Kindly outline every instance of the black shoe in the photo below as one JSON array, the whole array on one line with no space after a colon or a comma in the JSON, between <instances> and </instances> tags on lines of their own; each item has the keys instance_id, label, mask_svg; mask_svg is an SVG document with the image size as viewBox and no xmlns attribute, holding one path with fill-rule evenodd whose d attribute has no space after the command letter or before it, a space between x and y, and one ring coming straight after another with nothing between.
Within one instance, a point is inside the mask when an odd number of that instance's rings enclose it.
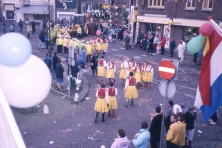
<instances>
[{"instance_id":1,"label":"black shoe","mask_svg":"<svg viewBox=\"0 0 222 148\"><path fill-rule=\"evenodd\" d=\"M104 120L103 118L102 122L106 121Z\"/></svg>"}]
</instances>

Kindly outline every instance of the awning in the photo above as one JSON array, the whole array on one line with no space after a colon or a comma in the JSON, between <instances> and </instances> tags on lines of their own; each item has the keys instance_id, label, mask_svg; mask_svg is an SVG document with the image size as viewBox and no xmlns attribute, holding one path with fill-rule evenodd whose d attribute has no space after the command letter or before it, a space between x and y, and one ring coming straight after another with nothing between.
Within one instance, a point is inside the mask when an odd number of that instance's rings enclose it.
<instances>
[{"instance_id":1,"label":"awning","mask_svg":"<svg viewBox=\"0 0 222 148\"><path fill-rule=\"evenodd\" d=\"M27 7L22 7L18 10L15 12L30 14L48 14L48 7L42 6L25 6ZM50 7L49 9L51 9Z\"/></svg>"}]
</instances>

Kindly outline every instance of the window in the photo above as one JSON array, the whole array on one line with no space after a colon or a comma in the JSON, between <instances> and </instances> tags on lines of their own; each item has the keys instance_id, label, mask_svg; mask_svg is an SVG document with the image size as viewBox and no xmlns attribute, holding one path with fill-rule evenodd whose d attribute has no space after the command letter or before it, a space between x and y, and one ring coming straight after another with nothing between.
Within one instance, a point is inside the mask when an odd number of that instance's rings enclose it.
<instances>
[{"instance_id":1,"label":"window","mask_svg":"<svg viewBox=\"0 0 222 148\"><path fill-rule=\"evenodd\" d=\"M164 7L164 0L149 0L148 3L148 7L162 8Z\"/></svg>"},{"instance_id":2,"label":"window","mask_svg":"<svg viewBox=\"0 0 222 148\"><path fill-rule=\"evenodd\" d=\"M186 9L195 9L195 1L193 0L188 0L186 3Z\"/></svg>"},{"instance_id":3,"label":"window","mask_svg":"<svg viewBox=\"0 0 222 148\"><path fill-rule=\"evenodd\" d=\"M213 0L204 0L203 3L202 9L205 10L212 10L213 6Z\"/></svg>"}]
</instances>

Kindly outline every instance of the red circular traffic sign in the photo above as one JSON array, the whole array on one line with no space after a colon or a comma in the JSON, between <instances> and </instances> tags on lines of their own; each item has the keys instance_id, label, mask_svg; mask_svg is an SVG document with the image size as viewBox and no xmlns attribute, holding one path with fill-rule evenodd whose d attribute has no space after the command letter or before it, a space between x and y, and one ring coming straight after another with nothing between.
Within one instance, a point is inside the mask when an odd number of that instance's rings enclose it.
<instances>
[{"instance_id":1,"label":"red circular traffic sign","mask_svg":"<svg viewBox=\"0 0 222 148\"><path fill-rule=\"evenodd\" d=\"M175 67L172 62L168 61L169 60L165 60L161 62L160 62L158 67L158 71L160 75L163 79L167 79L168 80L173 78L175 74Z\"/></svg>"}]
</instances>

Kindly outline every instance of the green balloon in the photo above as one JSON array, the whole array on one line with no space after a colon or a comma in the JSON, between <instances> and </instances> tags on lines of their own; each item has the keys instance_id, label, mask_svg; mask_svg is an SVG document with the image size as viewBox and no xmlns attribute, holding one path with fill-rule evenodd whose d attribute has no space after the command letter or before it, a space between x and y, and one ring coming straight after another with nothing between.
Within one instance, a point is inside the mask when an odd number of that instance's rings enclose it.
<instances>
[{"instance_id":1,"label":"green balloon","mask_svg":"<svg viewBox=\"0 0 222 148\"><path fill-rule=\"evenodd\" d=\"M200 51L206 38L207 37L205 37L201 35L198 36L189 41L187 45L187 51L192 54L194 54Z\"/></svg>"}]
</instances>

